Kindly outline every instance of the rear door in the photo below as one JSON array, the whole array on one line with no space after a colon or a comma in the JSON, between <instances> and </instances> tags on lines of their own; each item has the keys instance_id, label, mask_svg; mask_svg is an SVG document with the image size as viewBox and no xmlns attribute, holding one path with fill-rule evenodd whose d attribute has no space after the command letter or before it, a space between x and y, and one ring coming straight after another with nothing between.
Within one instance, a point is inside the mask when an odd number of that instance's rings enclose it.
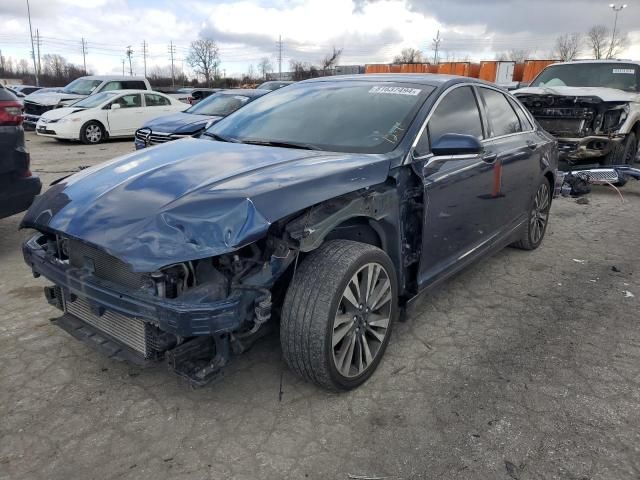
<instances>
[{"instance_id":1,"label":"rear door","mask_svg":"<svg viewBox=\"0 0 640 480\"><path fill-rule=\"evenodd\" d=\"M419 282L422 288L434 282L441 276L464 265L489 246L494 238L503 206L502 202L491 195L493 188L493 163L496 156L491 152L474 155L437 157L430 153L430 144L446 133L472 135L483 141L487 134L476 94L471 85L454 86L441 97L415 147L414 152L417 170L422 172L425 195L425 212Z\"/></svg>"},{"instance_id":2,"label":"rear door","mask_svg":"<svg viewBox=\"0 0 640 480\"><path fill-rule=\"evenodd\" d=\"M533 126L526 118L521 118L515 109L516 105L500 90L482 86L477 87L482 106L485 110L489 127L488 138L483 142L486 150L497 155L494 165L494 182L491 194L497 203L501 203L500 216L495 218L495 223L492 228L507 230L513 227L524 219L540 174L540 141L533 130Z\"/></svg>"},{"instance_id":3,"label":"rear door","mask_svg":"<svg viewBox=\"0 0 640 480\"><path fill-rule=\"evenodd\" d=\"M114 104L119 104L120 108L116 109L110 108L107 114L109 127L111 135L122 136L133 135L136 129L140 128L144 122L144 108L142 104L142 96L138 93L121 95L111 102L110 107Z\"/></svg>"},{"instance_id":4,"label":"rear door","mask_svg":"<svg viewBox=\"0 0 640 480\"><path fill-rule=\"evenodd\" d=\"M166 115L170 113L174 112L178 109L173 106L169 99L161 95L150 93L145 93L144 96L145 101L144 120L145 122L154 118Z\"/></svg>"}]
</instances>

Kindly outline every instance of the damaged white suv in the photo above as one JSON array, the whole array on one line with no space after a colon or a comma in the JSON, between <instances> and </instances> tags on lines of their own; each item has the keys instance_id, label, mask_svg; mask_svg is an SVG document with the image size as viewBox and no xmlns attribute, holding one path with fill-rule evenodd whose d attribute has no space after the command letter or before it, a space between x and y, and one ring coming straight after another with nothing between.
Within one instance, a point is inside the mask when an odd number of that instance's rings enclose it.
<instances>
[{"instance_id":1,"label":"damaged white suv","mask_svg":"<svg viewBox=\"0 0 640 480\"><path fill-rule=\"evenodd\" d=\"M529 110L542 127L558 139L560 158L565 167L595 165L629 165L638 160L638 141L640 137L640 63L614 60L589 60L554 64L547 67L531 82L530 87L513 92Z\"/></svg>"}]
</instances>

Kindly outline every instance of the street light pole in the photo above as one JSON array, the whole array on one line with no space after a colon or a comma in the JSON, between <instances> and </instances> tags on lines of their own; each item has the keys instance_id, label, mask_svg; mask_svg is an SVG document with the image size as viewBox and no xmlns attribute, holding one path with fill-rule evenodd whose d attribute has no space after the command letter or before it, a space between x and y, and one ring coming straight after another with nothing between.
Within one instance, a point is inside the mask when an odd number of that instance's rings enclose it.
<instances>
[{"instance_id":1,"label":"street light pole","mask_svg":"<svg viewBox=\"0 0 640 480\"><path fill-rule=\"evenodd\" d=\"M614 4L610 4L609 6L615 13L614 19L614 23L610 47L607 58L611 58L612 57L615 46L616 37L617 29L618 16L620 12L628 6L627 4L618 5Z\"/></svg>"}]
</instances>

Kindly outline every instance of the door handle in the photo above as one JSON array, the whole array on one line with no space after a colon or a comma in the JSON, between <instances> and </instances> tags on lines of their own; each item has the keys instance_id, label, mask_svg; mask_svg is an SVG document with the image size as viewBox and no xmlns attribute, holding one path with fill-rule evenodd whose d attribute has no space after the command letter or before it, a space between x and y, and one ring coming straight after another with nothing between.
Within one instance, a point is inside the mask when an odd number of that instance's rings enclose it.
<instances>
[{"instance_id":1,"label":"door handle","mask_svg":"<svg viewBox=\"0 0 640 480\"><path fill-rule=\"evenodd\" d=\"M532 150L533 150L537 149L537 145L538 146L536 142L530 140L526 142L528 148Z\"/></svg>"},{"instance_id":2,"label":"door handle","mask_svg":"<svg viewBox=\"0 0 640 480\"><path fill-rule=\"evenodd\" d=\"M497 153L494 153L490 152L483 155L482 155L481 159L485 162L489 163L493 163L497 158Z\"/></svg>"}]
</instances>

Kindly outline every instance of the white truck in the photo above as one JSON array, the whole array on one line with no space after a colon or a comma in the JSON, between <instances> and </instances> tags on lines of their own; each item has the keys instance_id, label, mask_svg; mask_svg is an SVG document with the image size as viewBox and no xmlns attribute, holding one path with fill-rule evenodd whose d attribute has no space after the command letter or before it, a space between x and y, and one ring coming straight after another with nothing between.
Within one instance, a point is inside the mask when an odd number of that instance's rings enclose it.
<instances>
[{"instance_id":1,"label":"white truck","mask_svg":"<svg viewBox=\"0 0 640 480\"><path fill-rule=\"evenodd\" d=\"M640 62L609 60L590 60L554 64L547 67L531 82L530 86L513 92L532 114L542 127L557 138L562 168L567 169L577 166L585 168L603 165L630 165L637 161L640 132Z\"/></svg>"},{"instance_id":2,"label":"white truck","mask_svg":"<svg viewBox=\"0 0 640 480\"><path fill-rule=\"evenodd\" d=\"M101 92L112 90L152 90L148 80L144 77L126 76L84 76L73 81L58 92L43 94L31 94L24 98L24 126L33 130L41 115L45 112L53 109L67 106L83 98Z\"/></svg>"}]
</instances>

